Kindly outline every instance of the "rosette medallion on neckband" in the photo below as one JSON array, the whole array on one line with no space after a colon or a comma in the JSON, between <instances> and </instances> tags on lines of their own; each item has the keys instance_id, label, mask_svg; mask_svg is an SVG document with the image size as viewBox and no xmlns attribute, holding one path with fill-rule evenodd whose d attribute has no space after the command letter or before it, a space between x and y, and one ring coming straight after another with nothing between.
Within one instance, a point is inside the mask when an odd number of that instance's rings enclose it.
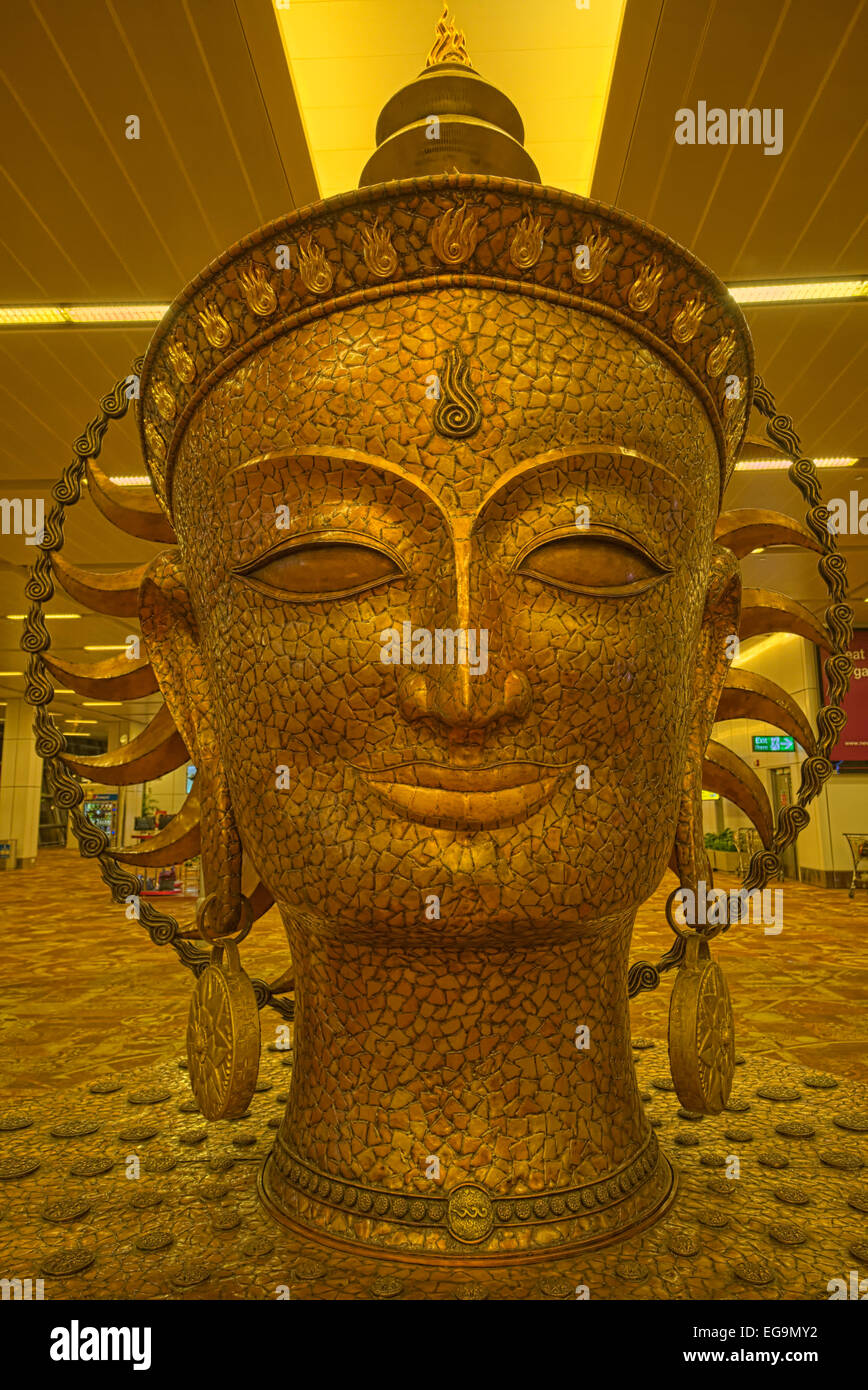
<instances>
[{"instance_id":1,"label":"rosette medallion on neckband","mask_svg":"<svg viewBox=\"0 0 868 1390\"><path fill-rule=\"evenodd\" d=\"M385 105L360 187L256 230L214 262L177 299L152 339L141 376L140 430L154 490L179 542L149 568L139 600L149 659L197 771L205 895L197 926L214 951L196 986L188 1036L191 1084L207 1118L243 1114L257 1080L258 1004L238 951L258 912L240 885L244 855L282 913L292 956L297 1009L290 1098L261 1178L262 1199L277 1219L322 1241L402 1259L465 1263L539 1258L620 1238L656 1220L672 1200L675 1176L639 1100L629 1043L628 957L634 914L672 864L688 887L706 876L701 813L702 759L726 674L725 639L738 629L739 566L713 539L721 495L744 435L752 386L752 347L741 314L715 275L665 235L616 210L540 184L514 105L473 70L462 38L444 15L426 70ZM679 927L670 1053L678 1092L692 1108L721 1109L733 1074L728 992L705 940ZM406 622L423 629L488 632L488 668L378 660L380 634ZM274 530L278 507L289 508L290 530Z\"/></svg>"}]
</instances>

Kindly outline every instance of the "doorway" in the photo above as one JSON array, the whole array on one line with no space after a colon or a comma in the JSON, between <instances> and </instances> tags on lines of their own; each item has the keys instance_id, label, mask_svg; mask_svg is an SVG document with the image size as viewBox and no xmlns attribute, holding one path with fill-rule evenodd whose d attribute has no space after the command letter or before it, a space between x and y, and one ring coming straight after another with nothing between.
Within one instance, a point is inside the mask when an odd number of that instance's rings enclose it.
<instances>
[{"instance_id":1,"label":"doorway","mask_svg":"<svg viewBox=\"0 0 868 1390\"><path fill-rule=\"evenodd\" d=\"M776 825L781 810L793 802L791 771L789 767L771 769L772 803ZM780 856L784 878L799 880L798 862L795 843L781 852Z\"/></svg>"}]
</instances>

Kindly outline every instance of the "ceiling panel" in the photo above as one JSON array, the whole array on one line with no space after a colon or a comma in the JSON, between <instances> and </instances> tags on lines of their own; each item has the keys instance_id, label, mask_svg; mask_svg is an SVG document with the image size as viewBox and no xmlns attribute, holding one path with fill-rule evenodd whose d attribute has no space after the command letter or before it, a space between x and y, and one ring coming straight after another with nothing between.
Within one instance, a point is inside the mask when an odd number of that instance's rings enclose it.
<instances>
[{"instance_id":1,"label":"ceiling panel","mask_svg":"<svg viewBox=\"0 0 868 1390\"><path fill-rule=\"evenodd\" d=\"M0 483L8 488L10 482L24 478L46 481L50 487L71 456L71 445L97 411L99 400L131 369L135 358L145 352L152 330L103 328L83 330L62 328L46 330L31 329L0 332L0 398L3 428L0 432ZM131 426L112 424L103 448L118 473L142 473L143 465Z\"/></svg>"},{"instance_id":2,"label":"ceiling panel","mask_svg":"<svg viewBox=\"0 0 868 1390\"><path fill-rule=\"evenodd\" d=\"M262 0L100 0L13 0L0 14L0 119L3 123L2 236L6 249L0 273L0 301L134 299L167 302L225 246L316 194L306 150L299 139L288 157L285 147L286 121L274 118L265 95L276 85L272 64L279 56L286 92L277 94L276 105L292 96L271 7ZM127 140L124 123L130 114L140 117L140 139ZM255 67L250 45L262 56L262 73Z\"/></svg>"},{"instance_id":3,"label":"ceiling panel","mask_svg":"<svg viewBox=\"0 0 868 1390\"><path fill-rule=\"evenodd\" d=\"M859 303L851 305L772 306L746 310L755 346L757 368L776 397L779 408L792 415L804 447L811 456L868 456L868 305Z\"/></svg>"},{"instance_id":4,"label":"ceiling panel","mask_svg":"<svg viewBox=\"0 0 868 1390\"><path fill-rule=\"evenodd\" d=\"M663 0L650 45L615 68L609 104L619 140L603 139L592 192L662 228L696 252L727 281L860 274L868 269L868 232L864 192L868 178L864 68L868 42L868 6L864 0L829 0L820 6L809 0ZM709 107L782 109L784 146L780 155L766 155L760 146L676 144L676 110L696 107L701 100ZM645 25L648 0L629 0L623 27ZM624 103L633 111L629 125L622 120Z\"/></svg>"}]
</instances>

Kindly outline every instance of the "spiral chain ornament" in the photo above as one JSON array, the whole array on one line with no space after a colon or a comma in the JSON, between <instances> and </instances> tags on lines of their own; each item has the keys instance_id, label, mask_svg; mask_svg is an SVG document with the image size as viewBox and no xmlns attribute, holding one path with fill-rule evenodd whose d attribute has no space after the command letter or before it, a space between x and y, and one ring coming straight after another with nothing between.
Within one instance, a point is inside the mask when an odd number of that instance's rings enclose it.
<instances>
[{"instance_id":1,"label":"spiral chain ornament","mask_svg":"<svg viewBox=\"0 0 868 1390\"><path fill-rule=\"evenodd\" d=\"M175 919L156 910L147 900L141 900L142 878L128 874L111 855L109 838L85 816L81 808L83 793L79 777L68 769L58 756L66 750L66 742L47 709L55 695L42 655L51 645L42 605L55 594L50 555L63 546L65 509L80 500L87 461L98 457L110 421L124 417L129 407L128 376L123 377L100 402L99 411L73 445L74 458L63 471L52 492L55 503L48 516L24 592L32 605L25 621L20 646L29 656L25 699L34 709L35 748L47 766L47 781L55 804L69 811L72 828L83 857L98 859L104 883L111 889L113 901L124 904L129 898L138 898L138 919L156 945L171 945L182 963L198 977L208 968L211 955L178 938L179 927ZM250 993L257 1009L267 1005L288 1021L294 1018L294 1003L274 996L266 983L255 981ZM133 363L133 374L140 374L145 358L141 357ZM258 1013L255 1032L258 1039Z\"/></svg>"},{"instance_id":2,"label":"spiral chain ornament","mask_svg":"<svg viewBox=\"0 0 868 1390\"><path fill-rule=\"evenodd\" d=\"M754 377L754 406L765 417L767 437L792 460L787 474L809 506L804 521L824 549L817 567L833 603L826 611L824 624L832 654L823 665L829 688L829 702L818 710L815 754L804 761L796 804L782 809L770 847L759 850L752 857L742 884L742 891L762 890L781 870L780 852L790 846L810 819L805 808L815 798L833 772L828 756L847 720L840 703L848 691L852 667L845 649L852 637L853 611L846 603L846 559L837 551L835 535L828 526L829 514L825 505L813 461L801 456L801 442L790 417L778 413L774 398L759 375ZM638 961L628 972L628 997L658 986L661 974L681 962L671 951L653 966ZM729 922L722 931L729 931Z\"/></svg>"}]
</instances>

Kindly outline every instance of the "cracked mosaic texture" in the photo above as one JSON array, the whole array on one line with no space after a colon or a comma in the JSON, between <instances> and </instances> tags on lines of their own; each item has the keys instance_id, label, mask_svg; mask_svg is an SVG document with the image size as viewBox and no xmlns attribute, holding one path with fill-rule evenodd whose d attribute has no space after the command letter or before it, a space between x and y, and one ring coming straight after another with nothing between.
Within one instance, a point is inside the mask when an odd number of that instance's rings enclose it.
<instances>
[{"instance_id":1,"label":"cracked mosaic texture","mask_svg":"<svg viewBox=\"0 0 868 1390\"><path fill-rule=\"evenodd\" d=\"M472 1181L496 1199L568 1189L616 1176L650 1138L630 1064L625 972L634 911L657 884L671 853L688 747L701 744L702 713L692 699L698 664L706 688L724 673L717 651L700 646L720 477L713 433L698 399L665 361L615 324L574 310L481 291L453 289L336 312L262 348L205 398L181 442L173 496L182 563L158 561L142 617L158 678L218 811L210 836L236 847L235 828L283 912L297 977L298 1065L267 1186L284 1213L340 1237L400 1244L407 1232L317 1204L291 1186L292 1155L338 1182L360 1181L411 1198L424 1188L427 1156L438 1156L448 1188ZM393 666L380 661L381 632L403 625L488 631L488 671L475 677L459 666ZM340 598L287 595L287 553L308 546L294 583L322 570L312 540L372 547L387 576ZM480 429L463 441L438 436L428 384L453 347L462 350L482 416ZM527 555L565 536L585 547L592 592L577 593L527 573ZM628 1225L659 1209L670 1183L661 1160L629 1200ZM587 1238L575 1216L522 1232L523 1246ZM648 583L619 596L601 591L599 576L613 555L625 574L643 566ZM485 795L484 771L518 763L532 780ZM422 777L400 798L391 779L404 764L439 768L434 789ZM590 508L591 536L575 530L576 506ZM576 1025L590 1027L591 1048L576 1050ZM179 624L185 579L194 617ZM421 1235L416 1244L442 1251L441 1235ZM496 1254L505 1238L495 1232L482 1250ZM588 768L589 786L576 789L576 767Z\"/></svg>"},{"instance_id":2,"label":"cracked mosaic texture","mask_svg":"<svg viewBox=\"0 0 868 1390\"><path fill-rule=\"evenodd\" d=\"M290 1299L295 1300L398 1299L522 1300L575 1299L581 1286L592 1300L826 1300L831 1279L847 1280L853 1268L864 1278L868 1261L867 1087L753 1057L736 1069L736 1085L729 1112L699 1119L681 1113L669 1084L664 1044L636 1039L635 1062L644 1105L662 1144L680 1171L675 1202L660 1222L605 1249L549 1256L536 1263L507 1258L496 1268L429 1267L395 1262L372 1253L338 1251L287 1230L269 1219L256 1196L256 1176L282 1111L289 1068L275 1051L264 1051L262 1078L247 1118L210 1125L195 1143L185 1142L185 1131L196 1126L185 1075L171 1062L38 1101L21 1101L0 1116L0 1247L9 1276L44 1279L44 1299ZM76 1138L52 1136L60 1117L95 1127ZM739 1177L727 1177L717 1163L720 1154L739 1158ZM125 1140L120 1135L146 1123L153 1138ZM140 1178L128 1179L125 1163L131 1153L141 1160ZM770 1100L760 1094L768 1089L793 1095L793 1100ZM787 1135L801 1124L811 1134Z\"/></svg>"}]
</instances>

